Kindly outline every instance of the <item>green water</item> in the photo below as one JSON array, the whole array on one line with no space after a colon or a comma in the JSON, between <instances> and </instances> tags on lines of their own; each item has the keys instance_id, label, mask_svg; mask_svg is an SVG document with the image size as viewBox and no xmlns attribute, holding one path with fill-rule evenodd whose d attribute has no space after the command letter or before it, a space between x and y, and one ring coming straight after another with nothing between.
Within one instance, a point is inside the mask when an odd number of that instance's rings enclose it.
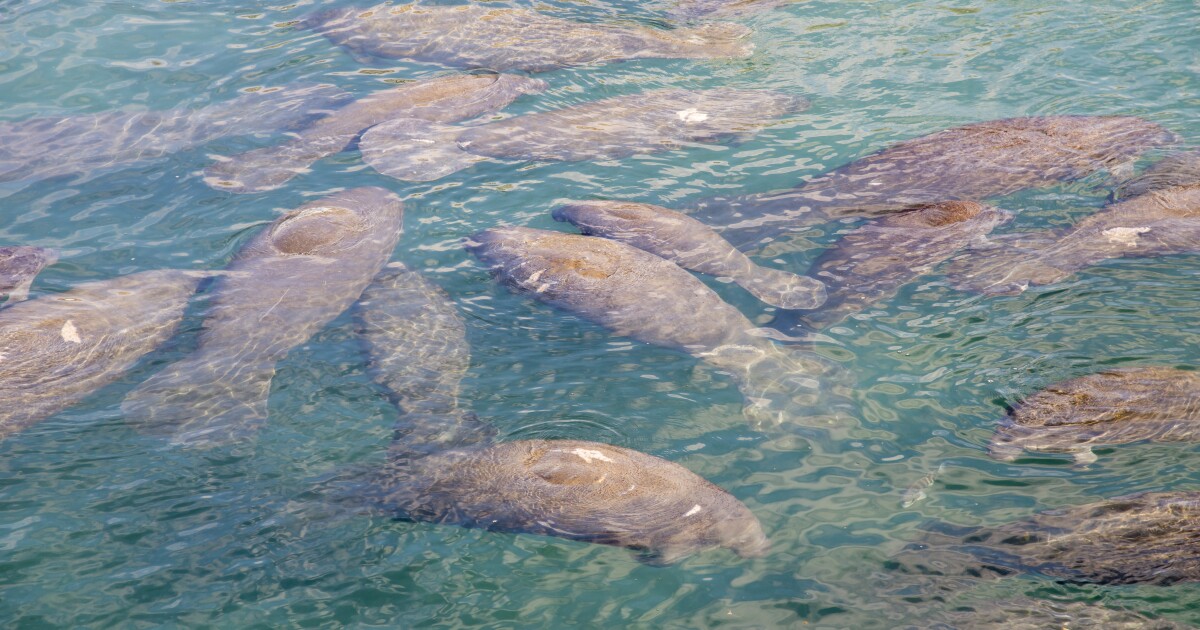
<instances>
[{"instance_id":1,"label":"green water","mask_svg":"<svg viewBox=\"0 0 1200 630\"><path fill-rule=\"evenodd\" d=\"M198 173L211 159L268 143L268 138L230 138L75 184L68 179L0 186L0 244L36 244L61 250L61 261L38 278L33 295L63 291L80 282L162 267L221 268L245 241L280 212L343 186L384 185L406 198L405 232L395 256L446 288L465 315L474 354L463 401L507 438L574 438L610 442L676 461L737 495L759 516L774 546L767 557L745 561L716 549L667 568L643 566L624 550L554 539L403 522L319 506L307 490L325 474L382 461L396 412L373 390L345 315L282 361L270 397L271 423L255 441L212 451L177 450L124 424L119 402L138 382L191 349L203 310L191 309L180 338L87 401L0 443L0 622L7 627L298 626L471 627L893 627L903 619L922 625L939 612L888 594L909 579L883 566L929 518L964 525L1008 522L1039 510L1140 491L1200 490L1200 451L1188 444L1136 445L1100 450L1100 462L1084 470L1051 455L1008 464L987 459L983 449L1006 404L1051 382L1119 364L1200 365L1200 256L1111 261L1064 282L1013 297L984 298L954 291L936 273L907 286L899 295L828 331L857 384L858 424L824 440L782 428L754 431L740 415L741 398L730 379L681 354L639 344L496 286L458 243L475 230L503 223L563 230L548 213L562 199L609 196L679 207L706 196L785 187L893 142L977 120L1042 114L1116 114L1146 116L1196 145L1200 135L1200 10L1194 0L1071 2L952 0L948 2L804 2L738 19L755 30L753 57L728 61L647 60L547 72L548 92L516 101L502 117L658 87L768 87L806 96L814 105L738 146L712 146L596 163L538 164L486 163L431 184L407 185L377 174L353 150L323 161L279 190L240 197L206 187ZM227 100L252 87L327 81L359 95L392 83L446 73L445 67L395 61L363 67L323 39L290 24L316 8L314 3L118 2L0 2L0 115L5 120L131 108L195 106ZM1072 586L1025 574L962 589L959 607L1022 595L1106 603L1200 625L1200 587ZM1104 204L1106 178L1097 177L993 201L1018 215L1002 232L1061 225ZM578 19L664 24L660 4L580 1L536 5ZM842 226L827 225L807 233L813 248L778 260L801 272ZM759 323L772 315L737 286L705 281ZM944 462L946 467L921 503L902 508L903 489Z\"/></svg>"}]
</instances>

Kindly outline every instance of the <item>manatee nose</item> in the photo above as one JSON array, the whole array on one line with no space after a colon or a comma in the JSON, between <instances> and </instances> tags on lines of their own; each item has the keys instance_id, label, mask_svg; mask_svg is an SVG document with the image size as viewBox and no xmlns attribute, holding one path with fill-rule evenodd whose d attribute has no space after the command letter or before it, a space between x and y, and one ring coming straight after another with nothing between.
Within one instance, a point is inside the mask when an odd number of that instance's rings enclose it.
<instances>
[{"instance_id":1,"label":"manatee nose","mask_svg":"<svg viewBox=\"0 0 1200 630\"><path fill-rule=\"evenodd\" d=\"M988 455L994 459L1006 462L1011 462L1017 459L1019 455L1023 452L1023 449L1010 441L1004 440L993 440L988 449Z\"/></svg>"}]
</instances>

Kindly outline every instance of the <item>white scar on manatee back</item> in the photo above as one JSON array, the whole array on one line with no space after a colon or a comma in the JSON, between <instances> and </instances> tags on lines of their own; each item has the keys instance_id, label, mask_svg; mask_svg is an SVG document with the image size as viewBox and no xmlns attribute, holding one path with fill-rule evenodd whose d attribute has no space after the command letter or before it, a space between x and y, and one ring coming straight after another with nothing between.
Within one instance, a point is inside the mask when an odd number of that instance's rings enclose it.
<instances>
[{"instance_id":1,"label":"white scar on manatee back","mask_svg":"<svg viewBox=\"0 0 1200 630\"><path fill-rule=\"evenodd\" d=\"M702 506L696 503L690 510L683 515L684 517L688 517L693 515L702 511Z\"/></svg>"},{"instance_id":2,"label":"white scar on manatee back","mask_svg":"<svg viewBox=\"0 0 1200 630\"><path fill-rule=\"evenodd\" d=\"M702 112L695 108L689 108L675 112L677 116L681 121L686 123L701 122L705 120L709 117L706 113Z\"/></svg>"},{"instance_id":3,"label":"white scar on manatee back","mask_svg":"<svg viewBox=\"0 0 1200 630\"><path fill-rule=\"evenodd\" d=\"M606 462L612 462L615 461L605 455L601 452L596 450L579 448L575 448L571 452L585 460L585 462L590 463L595 459Z\"/></svg>"},{"instance_id":4,"label":"white scar on manatee back","mask_svg":"<svg viewBox=\"0 0 1200 630\"><path fill-rule=\"evenodd\" d=\"M60 332L63 341L74 343L78 344L82 342L81 338L78 333L77 329L71 320L67 320L63 325Z\"/></svg>"},{"instance_id":5,"label":"white scar on manatee back","mask_svg":"<svg viewBox=\"0 0 1200 630\"><path fill-rule=\"evenodd\" d=\"M1116 227L1104 230L1102 234L1107 237L1109 242L1123 244L1129 247L1136 247L1138 244L1138 236L1151 230L1149 227Z\"/></svg>"}]
</instances>

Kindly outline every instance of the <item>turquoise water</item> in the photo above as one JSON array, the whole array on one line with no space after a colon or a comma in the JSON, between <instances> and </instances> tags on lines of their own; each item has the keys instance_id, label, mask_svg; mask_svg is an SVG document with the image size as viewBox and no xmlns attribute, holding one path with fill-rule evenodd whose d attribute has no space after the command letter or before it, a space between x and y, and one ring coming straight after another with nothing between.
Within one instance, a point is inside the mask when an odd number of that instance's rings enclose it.
<instances>
[{"instance_id":1,"label":"turquoise water","mask_svg":"<svg viewBox=\"0 0 1200 630\"><path fill-rule=\"evenodd\" d=\"M953 291L937 273L826 333L845 347L837 356L857 380L858 423L824 440L786 428L754 430L741 418L741 398L731 380L683 355L633 342L499 287L459 245L462 236L501 223L565 230L548 212L570 198L622 198L680 207L706 196L781 188L897 141L977 120L1041 114L1117 114L1145 116L1196 144L1200 130L1200 8L1190 0L1046 4L1046 2L803 2L737 19L755 30L753 57L725 61L643 60L544 73L551 89L510 105L504 117L659 87L767 87L806 96L813 106L738 146L711 146L595 163L537 164L486 163L431 184L404 184L377 174L353 150L323 161L279 190L240 197L208 188L198 174L211 158L271 143L270 137L225 139L78 183L62 180L0 185L0 244L32 244L60 249L62 260L37 279L33 296L63 291L80 282L162 267L217 268L277 213L342 187L380 185L406 199L405 231L395 255L448 290L466 317L473 355L462 401L509 438L574 438L610 442L675 461L734 493L758 515L773 545L769 556L747 561L715 549L666 568L643 566L620 548L411 523L330 509L307 492L323 474L382 461L396 412L372 388L347 315L339 318L280 363L270 401L272 421L256 440L212 452L174 449L125 425L119 402L138 382L189 350L204 313L193 307L178 338L89 400L0 443L0 620L7 626L395 626L892 627L903 619L923 624L938 612L890 594L908 579L883 567L929 518L965 525L1008 522L1038 510L1140 491L1197 490L1200 454L1189 444L1134 445L1100 450L1100 462L1082 470L1053 455L1000 464L982 450L1007 403L1050 383L1117 364L1196 366L1200 360L1200 257L1112 261L1021 296L985 298ZM316 4L31 1L0 3L0 117L6 120L138 108L195 107L229 100L249 88L330 82L356 95L448 69L393 60L363 67L320 37L292 25ZM965 588L953 605L976 606L1024 594L1121 606L1200 625L1200 587L1068 586L1027 574ZM1104 175L994 201L1018 216L1000 232L1062 225L1103 205L1107 192ZM662 4L582 1L536 4L576 19L666 24ZM807 232L810 249L777 259L801 272L842 226L826 225ZM705 281L758 323L773 315L735 285ZM903 489L946 462L924 501L902 508Z\"/></svg>"}]
</instances>

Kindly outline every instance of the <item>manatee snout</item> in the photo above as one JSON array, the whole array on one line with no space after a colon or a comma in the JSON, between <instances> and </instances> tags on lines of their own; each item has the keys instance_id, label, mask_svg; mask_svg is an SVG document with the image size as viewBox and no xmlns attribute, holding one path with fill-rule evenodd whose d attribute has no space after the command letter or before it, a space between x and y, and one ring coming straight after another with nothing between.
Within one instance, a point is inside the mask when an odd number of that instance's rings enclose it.
<instances>
[{"instance_id":1,"label":"manatee snout","mask_svg":"<svg viewBox=\"0 0 1200 630\"><path fill-rule=\"evenodd\" d=\"M757 519L752 519L748 522L740 520L726 521L722 523L722 546L732 550L741 558L756 558L766 556L770 548L770 542L763 531Z\"/></svg>"}]
</instances>

